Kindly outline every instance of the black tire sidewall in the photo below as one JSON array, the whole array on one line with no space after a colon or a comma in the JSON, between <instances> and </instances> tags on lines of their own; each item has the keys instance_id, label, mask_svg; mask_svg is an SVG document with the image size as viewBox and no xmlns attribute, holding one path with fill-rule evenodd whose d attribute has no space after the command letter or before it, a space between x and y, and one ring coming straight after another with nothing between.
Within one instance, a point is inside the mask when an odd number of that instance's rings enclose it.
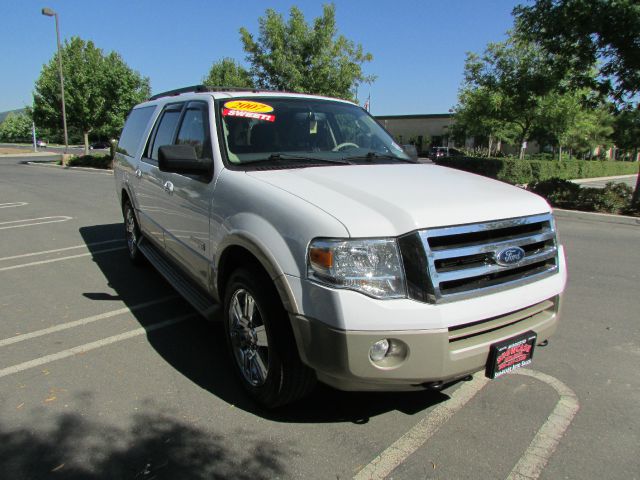
<instances>
[{"instance_id":1,"label":"black tire sidewall","mask_svg":"<svg viewBox=\"0 0 640 480\"><path fill-rule=\"evenodd\" d=\"M142 261L142 255L136 243L133 253L129 247L129 241L127 227L127 214L129 210L133 216L137 242L139 242L141 233L136 216L130 201L127 200L124 205L123 209L123 213L125 225L125 239L127 246L127 252L130 260L135 264L140 264Z\"/></svg>"},{"instance_id":2,"label":"black tire sidewall","mask_svg":"<svg viewBox=\"0 0 640 480\"><path fill-rule=\"evenodd\" d=\"M270 279L256 269L241 268L235 271L230 277L225 290L224 309L224 325L226 342L236 375L245 390L257 401L261 404L268 407L276 404L279 397L283 374L282 352L293 346L283 344L288 340L278 333L282 322L286 320L286 313L282 307ZM234 355L230 332L229 317L230 304L234 294L240 289L244 289L253 297L260 312L268 342L268 373L264 384L257 386L252 385L246 380Z\"/></svg>"}]
</instances>

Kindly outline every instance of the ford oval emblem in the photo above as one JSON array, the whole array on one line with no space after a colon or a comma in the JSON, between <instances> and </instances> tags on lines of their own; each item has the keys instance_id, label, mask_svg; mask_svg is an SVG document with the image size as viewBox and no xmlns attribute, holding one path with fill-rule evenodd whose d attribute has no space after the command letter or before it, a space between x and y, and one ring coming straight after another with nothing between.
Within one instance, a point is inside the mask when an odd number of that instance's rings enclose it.
<instances>
[{"instance_id":1,"label":"ford oval emblem","mask_svg":"<svg viewBox=\"0 0 640 480\"><path fill-rule=\"evenodd\" d=\"M502 266L510 266L519 263L525 256L525 252L522 248L518 247L511 247L498 251L496 254L496 263Z\"/></svg>"}]
</instances>

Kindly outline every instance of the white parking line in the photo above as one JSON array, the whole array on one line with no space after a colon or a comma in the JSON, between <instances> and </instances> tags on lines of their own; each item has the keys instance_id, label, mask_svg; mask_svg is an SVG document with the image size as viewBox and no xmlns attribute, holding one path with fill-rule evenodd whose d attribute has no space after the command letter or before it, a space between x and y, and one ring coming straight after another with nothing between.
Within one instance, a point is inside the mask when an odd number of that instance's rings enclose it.
<instances>
[{"instance_id":1,"label":"white parking line","mask_svg":"<svg viewBox=\"0 0 640 480\"><path fill-rule=\"evenodd\" d=\"M0 204L0 209L3 208L10 208L24 206L28 205L28 203L26 202L13 202L9 203L4 203Z\"/></svg>"},{"instance_id":2,"label":"white parking line","mask_svg":"<svg viewBox=\"0 0 640 480\"><path fill-rule=\"evenodd\" d=\"M2 369L0 369L0 378L4 377L59 360L100 348L112 344L174 325L190 318L199 316L195 312L147 326L135 329L116 335L68 349L49 355Z\"/></svg>"},{"instance_id":3,"label":"white parking line","mask_svg":"<svg viewBox=\"0 0 640 480\"><path fill-rule=\"evenodd\" d=\"M549 416L547 420L538 431L527 449L510 473L506 480L526 480L537 479L541 473L580 408L577 396L569 387L554 377L534 370L521 369L515 373L535 378L553 387L560 397L553 411Z\"/></svg>"},{"instance_id":4,"label":"white parking line","mask_svg":"<svg viewBox=\"0 0 640 480\"><path fill-rule=\"evenodd\" d=\"M15 228L19 228L38 225L53 223L65 222L72 219L74 217L62 216L52 216L50 217L43 217L31 219L18 220L14 221L0 222L0 225L10 225L8 226L0 226L0 230ZM25 222L34 222L32 223L23 223Z\"/></svg>"},{"instance_id":5,"label":"white parking line","mask_svg":"<svg viewBox=\"0 0 640 480\"><path fill-rule=\"evenodd\" d=\"M473 380L465 383L452 394L451 399L438 405L430 413L411 429L385 450L354 476L354 480L372 480L385 478L428 440L457 412L465 405L488 383L490 379L478 374Z\"/></svg>"},{"instance_id":6,"label":"white parking line","mask_svg":"<svg viewBox=\"0 0 640 480\"><path fill-rule=\"evenodd\" d=\"M0 257L0 262L15 259L54 253L76 249L89 247L112 243L120 242L124 242L124 238L119 239L115 239L96 242L74 246L56 249L42 251L30 253L11 256L5 257Z\"/></svg>"},{"instance_id":7,"label":"white parking line","mask_svg":"<svg viewBox=\"0 0 640 480\"><path fill-rule=\"evenodd\" d=\"M158 304L167 302L174 299L179 298L175 295L171 295L139 304L84 318L79 320L68 322L43 329L24 334L16 335L16 336L0 340L0 347L2 347L41 336L61 331L80 326L86 325L90 323L105 319L110 318Z\"/></svg>"},{"instance_id":8,"label":"white parking line","mask_svg":"<svg viewBox=\"0 0 640 480\"><path fill-rule=\"evenodd\" d=\"M39 265L63 261L78 258L112 252L122 250L124 250L128 247L124 246L122 247L118 247L80 254L62 257L46 260L39 261L16 265L4 267L0 268L0 271L5 271L29 267Z\"/></svg>"},{"instance_id":9,"label":"white parking line","mask_svg":"<svg viewBox=\"0 0 640 480\"><path fill-rule=\"evenodd\" d=\"M385 478L428 440L458 411L482 389L490 381L485 377L479 375L473 380L463 385L453 393L451 399L441 404L355 475L354 480L376 480ZM534 370L523 369L513 373L533 377L549 385L559 394L560 398L553 411L538 431L527 449L509 474L506 480L534 480L538 478L579 409L578 398L569 387L554 377Z\"/></svg>"}]
</instances>

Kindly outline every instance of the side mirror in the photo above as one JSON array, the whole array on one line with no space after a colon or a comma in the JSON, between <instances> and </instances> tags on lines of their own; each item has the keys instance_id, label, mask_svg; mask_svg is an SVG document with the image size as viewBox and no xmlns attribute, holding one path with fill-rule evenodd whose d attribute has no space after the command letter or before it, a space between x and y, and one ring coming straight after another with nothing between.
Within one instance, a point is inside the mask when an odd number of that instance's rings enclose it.
<instances>
[{"instance_id":1,"label":"side mirror","mask_svg":"<svg viewBox=\"0 0 640 480\"><path fill-rule=\"evenodd\" d=\"M186 145L167 145L159 147L158 156L158 166L160 171L184 174L198 174L203 175L210 172L212 161L209 159L198 159L195 149L192 145Z\"/></svg>"}]
</instances>

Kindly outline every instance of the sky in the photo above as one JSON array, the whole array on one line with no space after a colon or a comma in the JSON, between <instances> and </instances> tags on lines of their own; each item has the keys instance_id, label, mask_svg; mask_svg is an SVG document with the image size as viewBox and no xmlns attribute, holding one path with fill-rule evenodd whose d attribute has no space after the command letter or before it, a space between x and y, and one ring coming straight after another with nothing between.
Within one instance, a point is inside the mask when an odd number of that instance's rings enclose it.
<instances>
[{"instance_id":1,"label":"sky","mask_svg":"<svg viewBox=\"0 0 640 480\"><path fill-rule=\"evenodd\" d=\"M231 57L246 65L239 29L244 26L257 37L259 19L269 7L288 17L290 7L297 4L309 23L322 14L322 2L302 0L293 1L281 0L260 1L256 0L187 0L177 1L155 0L0 0L0 112L22 108L31 104L34 84L44 64L49 62L56 50L55 19L41 15L43 6L58 11L62 40L75 36L92 41L105 52L118 51L129 66L150 79L153 93L201 83L212 63L224 57ZM338 32L358 44L373 55L373 61L364 64L364 73L378 76L374 84L361 86L358 93L361 104L370 94L372 115L391 115L445 113L455 105L462 77L466 52L482 52L487 43L504 40L507 32L512 26L511 12L514 6L528 0L335 0Z\"/></svg>"}]
</instances>

